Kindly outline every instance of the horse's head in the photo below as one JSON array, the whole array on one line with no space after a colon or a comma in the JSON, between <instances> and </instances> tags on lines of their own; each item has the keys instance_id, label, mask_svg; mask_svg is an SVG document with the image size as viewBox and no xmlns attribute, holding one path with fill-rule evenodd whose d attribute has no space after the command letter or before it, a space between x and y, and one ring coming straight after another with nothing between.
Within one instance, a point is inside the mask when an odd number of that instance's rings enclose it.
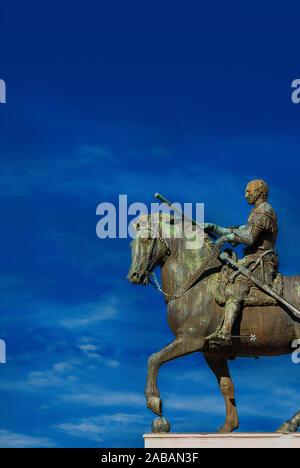
<instances>
[{"instance_id":1,"label":"horse's head","mask_svg":"<svg viewBox=\"0 0 300 468\"><path fill-rule=\"evenodd\" d=\"M135 227L136 233L135 237L131 243L132 260L129 272L127 278L131 283L147 285L149 281L149 274L170 255L170 251L168 243L161 231L162 225L161 218L157 212L158 216L141 214Z\"/></svg>"},{"instance_id":2,"label":"horse's head","mask_svg":"<svg viewBox=\"0 0 300 468\"><path fill-rule=\"evenodd\" d=\"M157 213L150 215L141 214L136 225L136 234L134 239L131 243L132 259L131 266L127 278L132 284L148 284L150 274L158 265L162 266L172 253L171 259L180 251L179 255L182 263L184 257L188 261L189 265L193 268L202 263L210 252L212 248L213 244L209 239L208 235L202 231L197 230L197 236L191 223L185 222L181 219L165 213Z\"/></svg>"}]
</instances>

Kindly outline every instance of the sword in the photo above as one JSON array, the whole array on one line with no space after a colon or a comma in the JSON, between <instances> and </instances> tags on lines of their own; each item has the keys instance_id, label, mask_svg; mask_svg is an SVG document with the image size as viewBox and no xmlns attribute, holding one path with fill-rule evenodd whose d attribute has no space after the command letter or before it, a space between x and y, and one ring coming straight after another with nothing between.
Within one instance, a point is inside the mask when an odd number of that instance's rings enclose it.
<instances>
[{"instance_id":1,"label":"sword","mask_svg":"<svg viewBox=\"0 0 300 468\"><path fill-rule=\"evenodd\" d=\"M249 279L261 289L271 296L273 297L284 305L295 315L300 319L300 311L291 304L285 299L274 291L267 285L262 282L258 279L246 268L242 266L238 265L238 263L231 259L227 252L222 252L219 259L227 261L233 268L238 270L241 274Z\"/></svg>"}]
</instances>

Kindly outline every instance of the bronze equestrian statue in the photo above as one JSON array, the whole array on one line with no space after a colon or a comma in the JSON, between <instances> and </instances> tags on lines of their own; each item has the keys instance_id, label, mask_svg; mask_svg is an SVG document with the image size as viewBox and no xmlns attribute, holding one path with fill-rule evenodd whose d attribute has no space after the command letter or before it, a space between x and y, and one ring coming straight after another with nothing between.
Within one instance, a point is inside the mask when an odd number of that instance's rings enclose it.
<instances>
[{"instance_id":1,"label":"bronze equestrian statue","mask_svg":"<svg viewBox=\"0 0 300 468\"><path fill-rule=\"evenodd\" d=\"M200 249L186 249L187 229L182 230L183 220L167 214L140 215L136 228L136 235L131 244L132 260L127 278L133 284L147 284L154 279L156 286L164 295L169 326L175 337L172 342L149 357L145 394L148 408L158 415L162 416L162 402L157 385L158 372L161 365L176 358L200 351L216 377L225 400L226 410L225 422L218 432L225 433L238 429L239 423L235 400L234 386L230 376L228 361L240 357L277 356L293 352L292 342L300 337L300 315L297 310L300 306L300 275L284 277L278 271L278 259L274 250L277 233L277 222L275 212L267 201L267 185L261 181L252 181L247 185L246 196L249 203L255 206L248 219L247 225L233 228L224 228L211 224L204 224L204 241ZM239 243L246 245L244 258L239 262L236 255L231 249L221 253L221 249L227 241L233 246ZM300 412L292 419L278 430L295 431L300 423ZM153 271L160 265L162 286L160 289ZM215 243L209 237L212 231L221 236ZM191 232L196 228L191 222L188 226ZM177 235L180 228L183 236Z\"/></svg>"}]
</instances>

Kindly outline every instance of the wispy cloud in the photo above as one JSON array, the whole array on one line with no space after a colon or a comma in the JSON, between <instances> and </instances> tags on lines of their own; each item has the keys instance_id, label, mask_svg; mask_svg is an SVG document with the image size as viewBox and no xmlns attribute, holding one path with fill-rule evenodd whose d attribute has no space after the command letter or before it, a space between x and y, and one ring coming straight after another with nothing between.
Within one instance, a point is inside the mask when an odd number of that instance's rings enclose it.
<instances>
[{"instance_id":1,"label":"wispy cloud","mask_svg":"<svg viewBox=\"0 0 300 468\"><path fill-rule=\"evenodd\" d=\"M104 306L103 304L99 305L93 304L94 305L87 306L85 311L86 315L82 310L78 312L79 306L76 311L74 310L75 317L67 319L65 319L60 322L62 326L72 329L75 328L84 327L92 324L98 322L102 322L100 321L115 319L118 313L116 308L108 305Z\"/></svg>"},{"instance_id":2,"label":"wispy cloud","mask_svg":"<svg viewBox=\"0 0 300 468\"><path fill-rule=\"evenodd\" d=\"M88 357L92 359L96 359L97 361L101 362L110 367L114 368L119 366L120 364L119 362L113 359L110 359L101 355L101 354L97 353L98 347L94 345L90 344L82 344L78 346L86 355Z\"/></svg>"},{"instance_id":3,"label":"wispy cloud","mask_svg":"<svg viewBox=\"0 0 300 468\"><path fill-rule=\"evenodd\" d=\"M36 448L51 447L55 445L50 439L42 437L34 437L22 434L16 433L11 432L0 428L0 448Z\"/></svg>"},{"instance_id":4,"label":"wispy cloud","mask_svg":"<svg viewBox=\"0 0 300 468\"><path fill-rule=\"evenodd\" d=\"M29 373L27 382L29 386L38 387L60 387L65 388L67 384L74 384L74 381L76 381L76 377L72 375L68 375L67 377L61 377L56 374L52 371L38 372L40 371L35 371Z\"/></svg>"},{"instance_id":5,"label":"wispy cloud","mask_svg":"<svg viewBox=\"0 0 300 468\"><path fill-rule=\"evenodd\" d=\"M74 370L74 366L80 364L80 361L70 360L72 361L64 362L60 362L53 365L53 369L56 371L60 373L63 373L71 371L73 368Z\"/></svg>"},{"instance_id":6,"label":"wispy cloud","mask_svg":"<svg viewBox=\"0 0 300 468\"><path fill-rule=\"evenodd\" d=\"M98 435L106 431L106 427L101 427L88 420L83 420L79 423L63 423L59 425L55 426L58 430L68 433L73 436L83 438L87 438L94 441L101 442L104 440Z\"/></svg>"},{"instance_id":7,"label":"wispy cloud","mask_svg":"<svg viewBox=\"0 0 300 468\"><path fill-rule=\"evenodd\" d=\"M52 302L27 303L26 307L30 312L30 320L38 323L44 326L50 326L69 329L74 329L87 328L92 325L99 322L115 320L119 314L119 298L111 295L102 295L102 299L96 302L80 302L75 304Z\"/></svg>"},{"instance_id":8,"label":"wispy cloud","mask_svg":"<svg viewBox=\"0 0 300 468\"><path fill-rule=\"evenodd\" d=\"M102 415L98 417L82 418L75 421L60 424L55 426L55 429L77 437L84 438L101 443L107 440L107 434L113 435L119 439L122 434L127 434L131 432L136 432L139 428L143 429L146 425L146 417L139 414L131 413L132 414L124 413L114 413L116 414Z\"/></svg>"},{"instance_id":9,"label":"wispy cloud","mask_svg":"<svg viewBox=\"0 0 300 468\"><path fill-rule=\"evenodd\" d=\"M222 415L224 412L224 404L222 396L208 396L202 395L198 397L191 395L187 396L178 394L170 394L166 399L166 408L173 410L179 410L191 412L200 412L212 414Z\"/></svg>"},{"instance_id":10,"label":"wispy cloud","mask_svg":"<svg viewBox=\"0 0 300 468\"><path fill-rule=\"evenodd\" d=\"M61 399L70 402L83 404L83 403L89 406L110 407L118 406L131 407L141 407L145 405L145 398L140 394L126 391L122 392L108 391L104 392L99 389L90 389L90 393L83 393L69 394L61 395Z\"/></svg>"}]
</instances>

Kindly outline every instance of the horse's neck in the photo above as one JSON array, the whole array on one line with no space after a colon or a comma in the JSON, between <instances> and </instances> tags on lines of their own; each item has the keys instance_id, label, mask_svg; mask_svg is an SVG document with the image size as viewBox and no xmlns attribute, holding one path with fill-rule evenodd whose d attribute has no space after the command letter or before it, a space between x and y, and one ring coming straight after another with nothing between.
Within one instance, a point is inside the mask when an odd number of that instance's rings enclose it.
<instances>
[{"instance_id":1,"label":"horse's neck","mask_svg":"<svg viewBox=\"0 0 300 468\"><path fill-rule=\"evenodd\" d=\"M196 271L200 269L202 264L210 253L212 246L210 242L205 241L201 249L190 249L186 248L186 239L173 239L169 241L171 249L171 255L162 266L161 276L162 278L162 286L164 290L168 291L169 294L174 294L180 290L186 282Z\"/></svg>"}]
</instances>

